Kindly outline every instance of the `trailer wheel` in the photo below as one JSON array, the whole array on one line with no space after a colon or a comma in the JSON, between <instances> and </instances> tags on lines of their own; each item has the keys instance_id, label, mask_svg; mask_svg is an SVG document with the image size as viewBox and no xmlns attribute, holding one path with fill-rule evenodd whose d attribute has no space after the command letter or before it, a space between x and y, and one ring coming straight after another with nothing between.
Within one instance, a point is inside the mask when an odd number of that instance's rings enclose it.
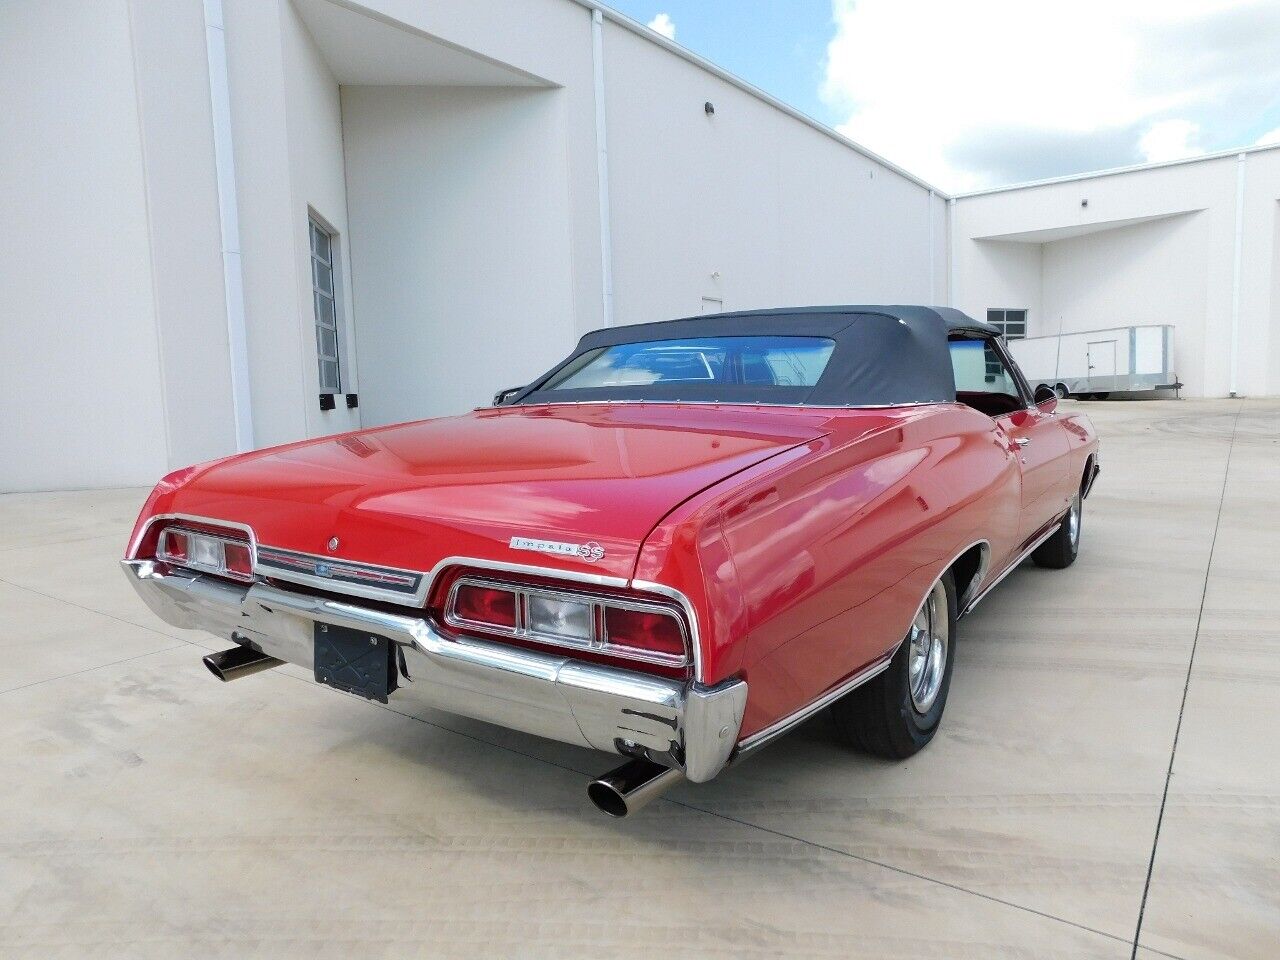
<instances>
[{"instance_id":1,"label":"trailer wheel","mask_svg":"<svg viewBox=\"0 0 1280 960\"><path fill-rule=\"evenodd\" d=\"M1059 383L1054 388L1055 393L1060 400L1070 398L1070 393L1065 384Z\"/></svg>"}]
</instances>

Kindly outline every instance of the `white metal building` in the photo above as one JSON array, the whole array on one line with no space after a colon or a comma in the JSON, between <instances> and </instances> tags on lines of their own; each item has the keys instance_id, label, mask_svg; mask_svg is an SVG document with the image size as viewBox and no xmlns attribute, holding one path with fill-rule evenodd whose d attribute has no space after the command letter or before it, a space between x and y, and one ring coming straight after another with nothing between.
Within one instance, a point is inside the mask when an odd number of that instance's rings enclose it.
<instances>
[{"instance_id":1,"label":"white metal building","mask_svg":"<svg viewBox=\"0 0 1280 960\"><path fill-rule=\"evenodd\" d=\"M1058 179L971 194L953 199L950 220L954 304L974 316L1007 323L1010 336L1045 336L1123 326L1172 325L1173 366L1190 396L1265 395L1280 393L1280 147L1271 146L1179 161Z\"/></svg>"},{"instance_id":2,"label":"white metal building","mask_svg":"<svg viewBox=\"0 0 1280 960\"><path fill-rule=\"evenodd\" d=\"M1022 310L1033 334L1098 322L1176 322L1179 372L1193 394L1280 392L1277 247L1280 152L1255 152L1176 166L951 198L648 30L589 0L45 0L0 4L0 347L9 361L0 384L0 491L148 484L170 469L253 447L468 409L555 363L587 329L714 310L841 302L951 302L982 318L991 308Z\"/></svg>"},{"instance_id":3,"label":"white metal building","mask_svg":"<svg viewBox=\"0 0 1280 960\"><path fill-rule=\"evenodd\" d=\"M151 483L172 468L256 446L467 409L553 365L590 328L708 311L801 302L936 301L946 298L946 206L928 186L632 22L585 0L51 0L0 5L0 261L0 346L11 360L1 381L0 491Z\"/></svg>"}]
</instances>

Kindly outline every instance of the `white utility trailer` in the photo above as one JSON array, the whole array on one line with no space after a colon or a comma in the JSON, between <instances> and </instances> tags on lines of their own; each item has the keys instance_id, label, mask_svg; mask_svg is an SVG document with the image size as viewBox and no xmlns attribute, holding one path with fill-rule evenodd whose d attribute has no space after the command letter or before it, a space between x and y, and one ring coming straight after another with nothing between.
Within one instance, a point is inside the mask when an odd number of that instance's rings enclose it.
<instances>
[{"instance_id":1,"label":"white utility trailer","mask_svg":"<svg viewBox=\"0 0 1280 960\"><path fill-rule=\"evenodd\" d=\"M1054 389L1060 396L1142 392L1158 390L1177 390L1182 386L1172 368L1172 326L1168 325L1118 327L1048 336L1008 340L1007 346L1032 386L1046 385Z\"/></svg>"}]
</instances>

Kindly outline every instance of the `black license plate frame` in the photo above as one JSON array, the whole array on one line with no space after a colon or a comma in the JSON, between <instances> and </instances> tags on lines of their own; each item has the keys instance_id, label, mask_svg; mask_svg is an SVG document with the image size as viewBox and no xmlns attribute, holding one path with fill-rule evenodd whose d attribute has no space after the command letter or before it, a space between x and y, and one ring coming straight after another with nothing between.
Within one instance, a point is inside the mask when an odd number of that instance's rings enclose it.
<instances>
[{"instance_id":1,"label":"black license plate frame","mask_svg":"<svg viewBox=\"0 0 1280 960\"><path fill-rule=\"evenodd\" d=\"M397 673L394 646L390 639L370 632L327 623L316 623L314 630L314 675L317 682L367 699L387 703L390 695L397 687Z\"/></svg>"}]
</instances>

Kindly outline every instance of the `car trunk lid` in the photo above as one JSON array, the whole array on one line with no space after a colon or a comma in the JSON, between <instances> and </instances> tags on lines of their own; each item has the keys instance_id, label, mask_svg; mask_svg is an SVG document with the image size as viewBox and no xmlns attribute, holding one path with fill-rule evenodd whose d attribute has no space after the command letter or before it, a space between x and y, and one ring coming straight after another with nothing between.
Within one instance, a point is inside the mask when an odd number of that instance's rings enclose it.
<instances>
[{"instance_id":1,"label":"car trunk lid","mask_svg":"<svg viewBox=\"0 0 1280 960\"><path fill-rule=\"evenodd\" d=\"M781 452L822 437L828 416L813 410L665 404L587 404L495 408L456 417L390 426L272 449L216 464L176 491L166 511L245 523L254 530L260 547L425 573L461 557L629 579L639 548L653 527L674 507L709 486Z\"/></svg>"}]
</instances>

